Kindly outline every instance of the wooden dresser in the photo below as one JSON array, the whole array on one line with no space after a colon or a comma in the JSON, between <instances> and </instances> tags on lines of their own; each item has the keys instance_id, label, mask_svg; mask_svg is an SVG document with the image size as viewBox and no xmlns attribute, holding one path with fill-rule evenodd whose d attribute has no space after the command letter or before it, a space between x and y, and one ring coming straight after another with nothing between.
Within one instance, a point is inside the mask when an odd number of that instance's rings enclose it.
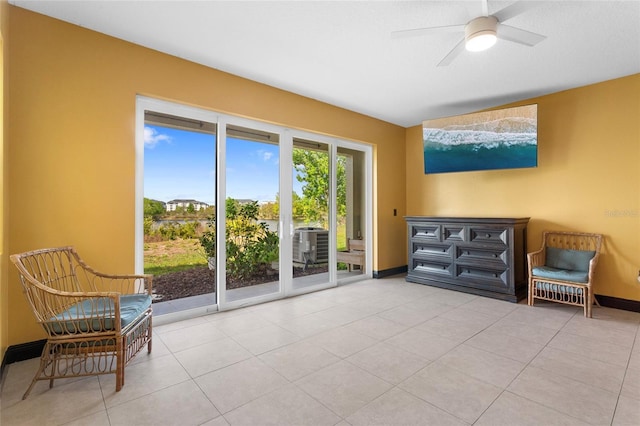
<instances>
[{"instance_id":1,"label":"wooden dresser","mask_svg":"<svg viewBox=\"0 0 640 426\"><path fill-rule=\"evenodd\" d=\"M408 266L407 281L461 291L514 302L527 298L526 240L526 228L530 218L476 218L405 216L408 227Z\"/></svg>"}]
</instances>

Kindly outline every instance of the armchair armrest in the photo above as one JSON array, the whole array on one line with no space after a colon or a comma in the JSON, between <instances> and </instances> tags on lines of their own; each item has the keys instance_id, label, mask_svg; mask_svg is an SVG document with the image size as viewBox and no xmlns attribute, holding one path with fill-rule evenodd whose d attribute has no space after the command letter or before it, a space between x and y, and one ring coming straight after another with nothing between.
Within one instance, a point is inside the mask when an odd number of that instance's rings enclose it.
<instances>
[{"instance_id":1,"label":"armchair armrest","mask_svg":"<svg viewBox=\"0 0 640 426\"><path fill-rule=\"evenodd\" d=\"M133 275L112 275L94 272L93 282L95 283L95 289L114 292L124 295L127 294L145 294L151 296L152 294L152 282L153 276L149 274Z\"/></svg>"},{"instance_id":2,"label":"armchair armrest","mask_svg":"<svg viewBox=\"0 0 640 426\"><path fill-rule=\"evenodd\" d=\"M107 274L96 271L92 268L85 264L81 264L82 268L77 273L79 280L87 284L87 287L93 291L99 291L116 292L123 295L130 294L143 294L152 295L152 280L153 276L149 274Z\"/></svg>"},{"instance_id":3,"label":"armchair armrest","mask_svg":"<svg viewBox=\"0 0 640 426\"><path fill-rule=\"evenodd\" d=\"M92 291L110 291L122 294L143 294L152 295L152 275L148 274L108 274L97 271L85 263L72 246L70 249L77 263L76 273L80 282L86 284L86 287Z\"/></svg>"},{"instance_id":4,"label":"armchair armrest","mask_svg":"<svg viewBox=\"0 0 640 426\"><path fill-rule=\"evenodd\" d=\"M595 268L597 264L600 253L596 253L593 257L589 262L588 275L588 282L590 286L593 282L593 279Z\"/></svg>"},{"instance_id":5,"label":"armchair armrest","mask_svg":"<svg viewBox=\"0 0 640 426\"><path fill-rule=\"evenodd\" d=\"M542 266L545 264L545 252L544 248L542 248L534 252L528 253L527 255L529 270L530 273L533 267Z\"/></svg>"}]
</instances>

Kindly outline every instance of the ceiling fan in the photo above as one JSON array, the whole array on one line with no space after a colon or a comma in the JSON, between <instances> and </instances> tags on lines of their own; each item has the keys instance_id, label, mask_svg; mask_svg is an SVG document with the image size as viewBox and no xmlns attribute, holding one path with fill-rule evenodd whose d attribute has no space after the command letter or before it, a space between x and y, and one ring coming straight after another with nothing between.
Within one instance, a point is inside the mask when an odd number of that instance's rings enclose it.
<instances>
[{"instance_id":1,"label":"ceiling fan","mask_svg":"<svg viewBox=\"0 0 640 426\"><path fill-rule=\"evenodd\" d=\"M526 11L532 7L530 3L518 1L490 15L488 13L488 0L482 0L483 15L475 18L464 24L421 28L396 31L392 32L392 37L407 37L456 32L464 33L464 36L443 59L436 66L447 66L465 49L471 51L479 51L488 49L495 44L497 38L533 47L547 37L542 35L501 23Z\"/></svg>"}]
</instances>

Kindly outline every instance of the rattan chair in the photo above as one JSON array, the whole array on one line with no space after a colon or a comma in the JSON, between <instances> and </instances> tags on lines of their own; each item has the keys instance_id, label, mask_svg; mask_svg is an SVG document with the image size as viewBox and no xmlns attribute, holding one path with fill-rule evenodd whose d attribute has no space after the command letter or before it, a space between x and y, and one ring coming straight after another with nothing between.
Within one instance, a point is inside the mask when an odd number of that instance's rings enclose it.
<instances>
[{"instance_id":1,"label":"rattan chair","mask_svg":"<svg viewBox=\"0 0 640 426\"><path fill-rule=\"evenodd\" d=\"M528 305L533 306L535 299L539 299L579 306L583 307L585 317L592 318L592 306L595 301L593 286L594 271L597 264L603 239L602 235L589 233L545 231L543 235L542 248L535 252L528 253L528 272L529 276L528 291Z\"/></svg>"},{"instance_id":2,"label":"rattan chair","mask_svg":"<svg viewBox=\"0 0 640 426\"><path fill-rule=\"evenodd\" d=\"M53 386L53 379L116 373L116 392L124 386L124 369L128 362L145 346L151 353L152 321L151 294L153 278L149 275L108 275L97 272L83 262L73 247L61 247L33 251L9 256L19 271L23 291L35 315L37 322L41 324L48 337L41 356L39 369L22 399L27 397L38 380L49 380L49 387Z\"/></svg>"}]
</instances>

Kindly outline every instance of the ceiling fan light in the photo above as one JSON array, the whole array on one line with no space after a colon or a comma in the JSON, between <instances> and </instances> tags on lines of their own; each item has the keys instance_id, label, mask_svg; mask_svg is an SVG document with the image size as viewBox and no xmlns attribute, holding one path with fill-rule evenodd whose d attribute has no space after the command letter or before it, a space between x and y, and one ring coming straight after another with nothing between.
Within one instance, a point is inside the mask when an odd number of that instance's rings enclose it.
<instances>
[{"instance_id":1,"label":"ceiling fan light","mask_svg":"<svg viewBox=\"0 0 640 426\"><path fill-rule=\"evenodd\" d=\"M483 16L474 19L468 22L465 27L465 48L469 51L482 51L491 47L496 43L497 37L497 30L498 20L493 16Z\"/></svg>"},{"instance_id":2,"label":"ceiling fan light","mask_svg":"<svg viewBox=\"0 0 640 426\"><path fill-rule=\"evenodd\" d=\"M483 51L488 49L496 43L497 39L496 33L492 31L482 31L484 32L477 33L470 37L466 39L465 46L466 50L474 52Z\"/></svg>"}]
</instances>

